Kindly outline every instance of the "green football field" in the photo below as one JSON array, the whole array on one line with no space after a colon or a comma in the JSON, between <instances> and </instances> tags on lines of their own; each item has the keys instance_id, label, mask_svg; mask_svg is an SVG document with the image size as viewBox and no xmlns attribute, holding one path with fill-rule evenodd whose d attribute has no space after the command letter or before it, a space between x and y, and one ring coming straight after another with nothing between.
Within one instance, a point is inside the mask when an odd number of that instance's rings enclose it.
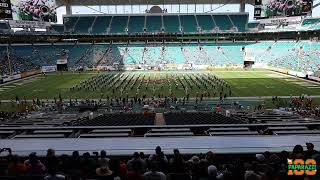
<instances>
[{"instance_id":1,"label":"green football field","mask_svg":"<svg viewBox=\"0 0 320 180\"><path fill-rule=\"evenodd\" d=\"M171 96L182 97L188 95L192 97L203 95L207 97L219 97L221 92L229 97L283 96L306 94L316 96L320 94L320 85L315 83L269 71L225 71L209 72L205 71L155 72L135 71L137 72L84 73L53 73L30 78L2 85L0 88L0 96L1 100L9 100L14 99L17 95L21 98L31 99L35 98L48 99L58 98L60 93L63 99L76 98L81 99L92 98L123 97L127 96L131 97L136 96L140 97L144 96L149 97L160 97Z\"/></svg>"}]
</instances>

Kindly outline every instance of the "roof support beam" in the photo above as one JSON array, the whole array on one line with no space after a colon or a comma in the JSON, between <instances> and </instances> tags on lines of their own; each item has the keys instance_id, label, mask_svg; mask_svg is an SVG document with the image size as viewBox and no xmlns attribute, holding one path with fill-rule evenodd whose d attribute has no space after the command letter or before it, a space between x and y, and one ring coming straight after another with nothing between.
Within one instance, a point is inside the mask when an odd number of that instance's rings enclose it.
<instances>
[{"instance_id":1,"label":"roof support beam","mask_svg":"<svg viewBox=\"0 0 320 180\"><path fill-rule=\"evenodd\" d=\"M66 6L65 4L66 8L66 14L68 15L72 15L72 7L70 1L66 1Z\"/></svg>"},{"instance_id":2,"label":"roof support beam","mask_svg":"<svg viewBox=\"0 0 320 180\"><path fill-rule=\"evenodd\" d=\"M245 12L245 8L246 0L240 0L240 3L239 12Z\"/></svg>"},{"instance_id":3,"label":"roof support beam","mask_svg":"<svg viewBox=\"0 0 320 180\"><path fill-rule=\"evenodd\" d=\"M313 8L317 8L315 7L320 6L320 2L316 3L314 6L313 4Z\"/></svg>"}]
</instances>

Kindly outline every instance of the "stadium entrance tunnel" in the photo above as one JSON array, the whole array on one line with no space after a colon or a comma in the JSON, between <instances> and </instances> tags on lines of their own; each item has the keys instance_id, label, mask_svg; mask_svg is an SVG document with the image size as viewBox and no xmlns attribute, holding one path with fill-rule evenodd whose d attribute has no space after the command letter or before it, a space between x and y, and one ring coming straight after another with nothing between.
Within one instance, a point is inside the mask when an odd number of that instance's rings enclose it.
<instances>
[{"instance_id":1,"label":"stadium entrance tunnel","mask_svg":"<svg viewBox=\"0 0 320 180\"><path fill-rule=\"evenodd\" d=\"M252 68L253 64L254 66L254 61L244 61L244 68Z\"/></svg>"},{"instance_id":2,"label":"stadium entrance tunnel","mask_svg":"<svg viewBox=\"0 0 320 180\"><path fill-rule=\"evenodd\" d=\"M68 64L57 64L57 71L68 71Z\"/></svg>"}]
</instances>

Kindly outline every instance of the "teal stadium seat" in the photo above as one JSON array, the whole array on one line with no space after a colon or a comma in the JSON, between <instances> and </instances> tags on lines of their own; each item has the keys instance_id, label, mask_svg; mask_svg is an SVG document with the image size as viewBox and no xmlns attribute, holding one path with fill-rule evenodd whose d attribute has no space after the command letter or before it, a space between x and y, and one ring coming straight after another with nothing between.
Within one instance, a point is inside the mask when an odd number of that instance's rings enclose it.
<instances>
[{"instance_id":1,"label":"teal stadium seat","mask_svg":"<svg viewBox=\"0 0 320 180\"><path fill-rule=\"evenodd\" d=\"M170 15L168 16L163 16L163 21L165 29L165 32L168 33L176 33L180 32L180 30L179 17L176 15Z\"/></svg>"},{"instance_id":2,"label":"teal stadium seat","mask_svg":"<svg viewBox=\"0 0 320 180\"><path fill-rule=\"evenodd\" d=\"M128 28L128 32L131 33L142 33L144 32L145 16L130 16Z\"/></svg>"},{"instance_id":3,"label":"teal stadium seat","mask_svg":"<svg viewBox=\"0 0 320 180\"><path fill-rule=\"evenodd\" d=\"M320 23L320 18L307 18L303 20L301 25L303 26L307 26L312 25L318 23Z\"/></svg>"},{"instance_id":4,"label":"teal stadium seat","mask_svg":"<svg viewBox=\"0 0 320 180\"><path fill-rule=\"evenodd\" d=\"M121 49L119 49L120 52L123 57L123 60L124 64L137 64L142 62L142 58L143 56L145 61L145 57L143 55L144 45L139 44L137 45L131 45L128 49L127 53L125 53L125 47L121 47Z\"/></svg>"},{"instance_id":5,"label":"teal stadium seat","mask_svg":"<svg viewBox=\"0 0 320 180\"><path fill-rule=\"evenodd\" d=\"M219 28L220 31L224 31L231 30L233 26L232 23L227 15L214 15L212 16L216 24Z\"/></svg>"},{"instance_id":6,"label":"teal stadium seat","mask_svg":"<svg viewBox=\"0 0 320 180\"><path fill-rule=\"evenodd\" d=\"M146 24L147 32L161 32L161 28L163 27L162 24L162 16L154 16L148 15L150 16L146 16Z\"/></svg>"},{"instance_id":7,"label":"teal stadium seat","mask_svg":"<svg viewBox=\"0 0 320 180\"><path fill-rule=\"evenodd\" d=\"M173 64L184 64L187 62L197 65L230 66L228 65L243 65L244 55L255 58L255 64L259 64L268 65L274 67L285 68L289 70L302 71L309 71L314 72L319 71L320 63L320 42L305 40L303 41L273 41L251 42L242 43L238 42L232 43L222 43L218 44L212 43L203 44L199 47L197 43L183 44L182 49L179 43L168 43L163 46L160 44L151 44L146 47L147 50L144 53L145 44L129 44L126 52L127 44L111 44L111 52L108 50L110 44L58 44L52 45L48 44L42 45L13 45L9 47L10 55L13 71L17 72L21 72L35 68L48 65L55 65L61 54L64 50L68 52L68 67L75 67L83 66L90 67L95 66L100 58L103 57L105 59L98 64L111 65L115 63L122 64L133 64L144 63L150 65L157 65L162 62ZM8 66L3 54L0 59L4 67ZM5 46L0 46L0 53L5 54L7 50ZM242 47L245 47L245 54L243 51Z\"/></svg>"},{"instance_id":8,"label":"teal stadium seat","mask_svg":"<svg viewBox=\"0 0 320 180\"><path fill-rule=\"evenodd\" d=\"M201 28L203 33L204 32L212 32L212 30L216 27L212 19L211 15L197 15L196 17L199 25Z\"/></svg>"},{"instance_id":9,"label":"teal stadium seat","mask_svg":"<svg viewBox=\"0 0 320 180\"><path fill-rule=\"evenodd\" d=\"M9 25L5 22L0 22L0 30L9 30L10 29Z\"/></svg>"},{"instance_id":10,"label":"teal stadium seat","mask_svg":"<svg viewBox=\"0 0 320 180\"><path fill-rule=\"evenodd\" d=\"M148 50L146 52L144 56L144 61L145 59L146 63L151 65L152 66L156 66L162 62L161 50L161 46L158 46L154 47L147 47Z\"/></svg>"},{"instance_id":11,"label":"teal stadium seat","mask_svg":"<svg viewBox=\"0 0 320 180\"><path fill-rule=\"evenodd\" d=\"M107 29L110 23L112 17L110 16L97 16L95 20L94 19L94 24L92 26L92 33L95 34L105 34L107 33Z\"/></svg>"},{"instance_id":12,"label":"teal stadium seat","mask_svg":"<svg viewBox=\"0 0 320 180\"><path fill-rule=\"evenodd\" d=\"M177 45L179 44L167 44L165 48L164 55L164 61L168 62L166 63L177 64L183 64L185 63L185 59L182 53L181 48Z\"/></svg>"},{"instance_id":13,"label":"teal stadium seat","mask_svg":"<svg viewBox=\"0 0 320 180\"><path fill-rule=\"evenodd\" d=\"M52 31L57 33L62 34L64 33L64 26L62 25L56 24L52 24L51 27Z\"/></svg>"},{"instance_id":14,"label":"teal stadium seat","mask_svg":"<svg viewBox=\"0 0 320 180\"><path fill-rule=\"evenodd\" d=\"M89 33L89 29L93 23L95 18L96 17L90 16L88 17L79 17L79 19L76 25L75 26L74 32L77 33L83 34L87 34Z\"/></svg>"},{"instance_id":15,"label":"teal stadium seat","mask_svg":"<svg viewBox=\"0 0 320 180\"><path fill-rule=\"evenodd\" d=\"M198 32L197 27L197 23L194 15L180 15L179 18L180 16L181 25L183 28L183 32L188 33L196 33Z\"/></svg>"},{"instance_id":16,"label":"teal stadium seat","mask_svg":"<svg viewBox=\"0 0 320 180\"><path fill-rule=\"evenodd\" d=\"M248 30L249 29L259 28L257 27L261 24L258 22L249 22L247 28L248 26Z\"/></svg>"},{"instance_id":17,"label":"teal stadium seat","mask_svg":"<svg viewBox=\"0 0 320 180\"><path fill-rule=\"evenodd\" d=\"M125 29L127 28L128 16L113 16L111 24L111 28L110 31L112 34L116 34L125 33Z\"/></svg>"},{"instance_id":18,"label":"teal stadium seat","mask_svg":"<svg viewBox=\"0 0 320 180\"><path fill-rule=\"evenodd\" d=\"M65 30L66 32L70 32L70 33L74 32L74 27L77 22L79 18L80 17L64 17L63 22L63 23L65 26Z\"/></svg>"},{"instance_id":19,"label":"teal stadium seat","mask_svg":"<svg viewBox=\"0 0 320 180\"><path fill-rule=\"evenodd\" d=\"M233 23L237 28L239 32L245 32L247 28L248 20L248 14L243 14L245 15L229 15L229 16Z\"/></svg>"},{"instance_id":20,"label":"teal stadium seat","mask_svg":"<svg viewBox=\"0 0 320 180\"><path fill-rule=\"evenodd\" d=\"M300 29L303 30L316 30L320 29L320 18L307 18L302 21Z\"/></svg>"}]
</instances>

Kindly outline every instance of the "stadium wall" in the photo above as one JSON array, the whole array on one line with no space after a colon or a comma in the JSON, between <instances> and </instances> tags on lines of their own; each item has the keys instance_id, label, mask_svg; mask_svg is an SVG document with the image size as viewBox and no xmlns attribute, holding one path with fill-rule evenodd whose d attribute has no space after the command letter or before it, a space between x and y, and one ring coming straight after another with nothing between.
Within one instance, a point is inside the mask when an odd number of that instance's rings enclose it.
<instances>
[{"instance_id":1,"label":"stadium wall","mask_svg":"<svg viewBox=\"0 0 320 180\"><path fill-rule=\"evenodd\" d=\"M41 73L41 70L39 69L35 70L33 70L28 72L24 72L20 74L21 78L25 78L31 76L36 75Z\"/></svg>"}]
</instances>

